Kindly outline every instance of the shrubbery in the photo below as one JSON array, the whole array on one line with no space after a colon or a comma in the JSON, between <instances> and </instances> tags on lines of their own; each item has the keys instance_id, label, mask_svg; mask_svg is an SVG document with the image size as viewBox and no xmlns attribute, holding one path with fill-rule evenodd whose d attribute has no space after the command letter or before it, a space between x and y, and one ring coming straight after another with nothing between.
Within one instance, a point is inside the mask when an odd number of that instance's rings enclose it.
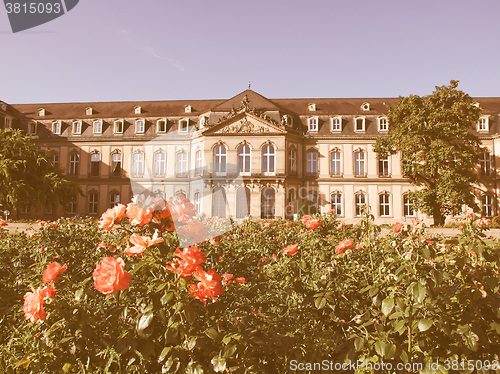
<instances>
[{"instance_id":1,"label":"shrubbery","mask_svg":"<svg viewBox=\"0 0 500 374\"><path fill-rule=\"evenodd\" d=\"M182 210L163 205L149 217L133 226L119 214L110 219L122 221L109 231L99 227L96 221L63 219L45 225L28 235L1 232L0 243L0 344L0 371L5 372L54 373L69 372L94 373L117 372L158 373L281 373L290 372L290 361L307 362L362 360L374 362L440 362L445 373L445 360L499 360L500 345L499 244L483 235L488 222L471 219L464 221L463 235L454 239L430 238L423 234L418 222L410 226L396 225L395 232L381 238L368 213L357 226L341 224L334 214L318 215L295 221L274 220L258 223L247 220L227 233L192 247L176 250L179 242L168 221L212 233L229 223L219 219L189 216L189 205ZM57 292L44 300L45 320L32 323L23 310L23 296L29 292L51 286Z\"/></svg>"}]
</instances>

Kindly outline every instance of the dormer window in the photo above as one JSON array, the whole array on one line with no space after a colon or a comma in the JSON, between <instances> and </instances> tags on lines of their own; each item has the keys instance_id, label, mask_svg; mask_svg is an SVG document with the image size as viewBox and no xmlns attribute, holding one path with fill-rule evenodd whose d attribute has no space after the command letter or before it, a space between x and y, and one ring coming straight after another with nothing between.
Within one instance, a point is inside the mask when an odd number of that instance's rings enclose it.
<instances>
[{"instance_id":1,"label":"dormer window","mask_svg":"<svg viewBox=\"0 0 500 374\"><path fill-rule=\"evenodd\" d=\"M35 122L30 122L28 125L28 134L32 135L36 134L37 130L37 123Z\"/></svg>"},{"instance_id":2,"label":"dormer window","mask_svg":"<svg viewBox=\"0 0 500 374\"><path fill-rule=\"evenodd\" d=\"M311 111L316 111L316 105L315 103L311 103L309 104L308 105L308 110Z\"/></svg>"},{"instance_id":3,"label":"dormer window","mask_svg":"<svg viewBox=\"0 0 500 374\"><path fill-rule=\"evenodd\" d=\"M61 121L54 121L52 124L52 132L55 134L60 135L61 133Z\"/></svg>"},{"instance_id":4,"label":"dormer window","mask_svg":"<svg viewBox=\"0 0 500 374\"><path fill-rule=\"evenodd\" d=\"M342 129L342 118L339 116L331 118L331 131L341 131Z\"/></svg>"},{"instance_id":5,"label":"dormer window","mask_svg":"<svg viewBox=\"0 0 500 374\"><path fill-rule=\"evenodd\" d=\"M134 109L134 113L136 114L140 114L142 113L142 109L141 106L135 106Z\"/></svg>"},{"instance_id":6,"label":"dormer window","mask_svg":"<svg viewBox=\"0 0 500 374\"><path fill-rule=\"evenodd\" d=\"M157 121L157 133L166 133L167 127L167 120L165 119L160 119L158 120Z\"/></svg>"},{"instance_id":7,"label":"dormer window","mask_svg":"<svg viewBox=\"0 0 500 374\"><path fill-rule=\"evenodd\" d=\"M311 131L318 131L318 117L313 117L308 119L308 130Z\"/></svg>"},{"instance_id":8,"label":"dormer window","mask_svg":"<svg viewBox=\"0 0 500 374\"><path fill-rule=\"evenodd\" d=\"M86 115L93 115L93 108L89 107L87 107L86 110Z\"/></svg>"},{"instance_id":9,"label":"dormer window","mask_svg":"<svg viewBox=\"0 0 500 374\"><path fill-rule=\"evenodd\" d=\"M46 115L46 112L44 108L40 108L39 110L38 108L38 116L43 117Z\"/></svg>"},{"instance_id":10,"label":"dormer window","mask_svg":"<svg viewBox=\"0 0 500 374\"><path fill-rule=\"evenodd\" d=\"M185 109L185 113L191 113L192 111L192 107L191 105L187 105L183 108Z\"/></svg>"},{"instance_id":11,"label":"dormer window","mask_svg":"<svg viewBox=\"0 0 500 374\"><path fill-rule=\"evenodd\" d=\"M387 118L385 117L379 117L378 120L378 127L380 132L387 131L388 131L388 125Z\"/></svg>"},{"instance_id":12,"label":"dormer window","mask_svg":"<svg viewBox=\"0 0 500 374\"><path fill-rule=\"evenodd\" d=\"M357 117L354 119L354 123L355 127L354 126L355 131L365 131L365 117Z\"/></svg>"},{"instance_id":13,"label":"dormer window","mask_svg":"<svg viewBox=\"0 0 500 374\"><path fill-rule=\"evenodd\" d=\"M80 135L81 133L82 126L82 122L80 121L73 121L72 126L72 134L75 135Z\"/></svg>"},{"instance_id":14,"label":"dormer window","mask_svg":"<svg viewBox=\"0 0 500 374\"><path fill-rule=\"evenodd\" d=\"M188 119L183 119L179 121L179 131L182 132L188 132Z\"/></svg>"},{"instance_id":15,"label":"dormer window","mask_svg":"<svg viewBox=\"0 0 500 374\"><path fill-rule=\"evenodd\" d=\"M489 131L489 118L487 117L481 117L478 122L477 127L478 131L480 131L484 132Z\"/></svg>"},{"instance_id":16,"label":"dormer window","mask_svg":"<svg viewBox=\"0 0 500 374\"><path fill-rule=\"evenodd\" d=\"M361 107L362 111L369 111L370 109L370 104L367 102L366 102L362 104Z\"/></svg>"},{"instance_id":17,"label":"dormer window","mask_svg":"<svg viewBox=\"0 0 500 374\"><path fill-rule=\"evenodd\" d=\"M93 122L93 133L96 134L102 134L102 120L97 120Z\"/></svg>"},{"instance_id":18,"label":"dormer window","mask_svg":"<svg viewBox=\"0 0 500 374\"><path fill-rule=\"evenodd\" d=\"M136 134L143 134L145 131L145 121L142 119L138 120L137 119L135 123L136 125Z\"/></svg>"},{"instance_id":19,"label":"dormer window","mask_svg":"<svg viewBox=\"0 0 500 374\"><path fill-rule=\"evenodd\" d=\"M124 130L124 121L122 120L116 120L114 123L114 133L117 134L123 134Z\"/></svg>"}]
</instances>

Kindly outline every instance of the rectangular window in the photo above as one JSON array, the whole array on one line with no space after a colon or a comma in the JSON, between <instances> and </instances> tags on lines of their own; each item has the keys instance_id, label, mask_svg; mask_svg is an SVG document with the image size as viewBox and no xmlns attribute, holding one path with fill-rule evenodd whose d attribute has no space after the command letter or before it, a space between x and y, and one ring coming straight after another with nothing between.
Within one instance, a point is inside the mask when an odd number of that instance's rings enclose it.
<instances>
[{"instance_id":1,"label":"rectangular window","mask_svg":"<svg viewBox=\"0 0 500 374\"><path fill-rule=\"evenodd\" d=\"M482 158L481 158L480 162L481 170L481 174L484 176L491 176L492 174L491 160L491 156L490 152L483 152Z\"/></svg>"},{"instance_id":2,"label":"rectangular window","mask_svg":"<svg viewBox=\"0 0 500 374\"><path fill-rule=\"evenodd\" d=\"M98 120L93 122L93 133L96 134L102 134L102 121Z\"/></svg>"},{"instance_id":3,"label":"rectangular window","mask_svg":"<svg viewBox=\"0 0 500 374\"><path fill-rule=\"evenodd\" d=\"M28 134L32 135L36 134L37 130L37 126L36 122L30 122L28 125Z\"/></svg>"},{"instance_id":4,"label":"rectangular window","mask_svg":"<svg viewBox=\"0 0 500 374\"><path fill-rule=\"evenodd\" d=\"M90 192L88 196L88 210L89 214L97 214L98 210L98 194L95 192Z\"/></svg>"},{"instance_id":5,"label":"rectangular window","mask_svg":"<svg viewBox=\"0 0 500 374\"><path fill-rule=\"evenodd\" d=\"M361 117L357 118L355 118L355 131L365 131L365 118Z\"/></svg>"},{"instance_id":6,"label":"rectangular window","mask_svg":"<svg viewBox=\"0 0 500 374\"><path fill-rule=\"evenodd\" d=\"M312 152L307 152L307 166L306 170L308 175L317 175L318 173L318 153L314 151Z\"/></svg>"},{"instance_id":7,"label":"rectangular window","mask_svg":"<svg viewBox=\"0 0 500 374\"><path fill-rule=\"evenodd\" d=\"M72 134L75 135L79 135L81 134L82 126L82 122L80 121L74 121L72 124Z\"/></svg>"},{"instance_id":8,"label":"rectangular window","mask_svg":"<svg viewBox=\"0 0 500 374\"><path fill-rule=\"evenodd\" d=\"M133 154L133 159L132 176L135 177L142 177L144 172L144 154L141 152L136 152L134 153Z\"/></svg>"},{"instance_id":9,"label":"rectangular window","mask_svg":"<svg viewBox=\"0 0 500 374\"><path fill-rule=\"evenodd\" d=\"M490 217L492 217L494 215L493 204L493 196L491 195L483 195L482 200L482 212L483 216Z\"/></svg>"},{"instance_id":10,"label":"rectangular window","mask_svg":"<svg viewBox=\"0 0 500 374\"><path fill-rule=\"evenodd\" d=\"M154 170L155 176L163 176L165 175L166 163L166 154L162 152L156 152L154 156Z\"/></svg>"},{"instance_id":11,"label":"rectangular window","mask_svg":"<svg viewBox=\"0 0 500 374\"><path fill-rule=\"evenodd\" d=\"M309 131L318 131L318 119L316 118L310 118L309 121Z\"/></svg>"},{"instance_id":12,"label":"rectangular window","mask_svg":"<svg viewBox=\"0 0 500 374\"><path fill-rule=\"evenodd\" d=\"M354 168L355 166L354 175L358 177L362 177L366 175L365 166L365 152L361 151L357 151L359 152L355 152L355 161Z\"/></svg>"},{"instance_id":13,"label":"rectangular window","mask_svg":"<svg viewBox=\"0 0 500 374\"><path fill-rule=\"evenodd\" d=\"M406 193L403 197L404 216L407 217L414 217L416 214L416 212L414 208L414 200L411 200L407 194Z\"/></svg>"},{"instance_id":14,"label":"rectangular window","mask_svg":"<svg viewBox=\"0 0 500 374\"><path fill-rule=\"evenodd\" d=\"M180 177L186 177L187 175L187 167L188 163L187 154L186 152L181 152L177 154L177 176Z\"/></svg>"},{"instance_id":15,"label":"rectangular window","mask_svg":"<svg viewBox=\"0 0 500 374\"><path fill-rule=\"evenodd\" d=\"M341 117L334 117L336 118L332 118L332 128L331 126L332 131L341 131L342 129L342 121Z\"/></svg>"},{"instance_id":16,"label":"rectangular window","mask_svg":"<svg viewBox=\"0 0 500 374\"><path fill-rule=\"evenodd\" d=\"M122 157L121 153L113 153L112 156L112 166L111 164L112 170L112 176L116 177L120 177L121 176L122 162Z\"/></svg>"},{"instance_id":17,"label":"rectangular window","mask_svg":"<svg viewBox=\"0 0 500 374\"><path fill-rule=\"evenodd\" d=\"M381 217L390 216L390 195L386 193L382 193L384 194L379 195L379 214Z\"/></svg>"},{"instance_id":18,"label":"rectangular window","mask_svg":"<svg viewBox=\"0 0 500 374\"><path fill-rule=\"evenodd\" d=\"M110 195L110 208L114 208L116 206L120 203L120 194L117 192L112 192Z\"/></svg>"},{"instance_id":19,"label":"rectangular window","mask_svg":"<svg viewBox=\"0 0 500 374\"><path fill-rule=\"evenodd\" d=\"M297 152L295 149L291 149L290 151L289 149L289 161L290 173L292 174L296 174L297 172Z\"/></svg>"},{"instance_id":20,"label":"rectangular window","mask_svg":"<svg viewBox=\"0 0 500 374\"><path fill-rule=\"evenodd\" d=\"M379 177L387 177L390 175L389 168L389 159L387 156L386 158L382 158L378 160L378 173Z\"/></svg>"},{"instance_id":21,"label":"rectangular window","mask_svg":"<svg viewBox=\"0 0 500 374\"><path fill-rule=\"evenodd\" d=\"M117 134L122 134L124 131L124 121L122 120L118 120L114 122L114 133Z\"/></svg>"},{"instance_id":22,"label":"rectangular window","mask_svg":"<svg viewBox=\"0 0 500 374\"><path fill-rule=\"evenodd\" d=\"M10 118L5 118L5 129L11 129L12 127L12 119Z\"/></svg>"},{"instance_id":23,"label":"rectangular window","mask_svg":"<svg viewBox=\"0 0 500 374\"><path fill-rule=\"evenodd\" d=\"M202 169L202 152L201 150L197 150L195 154L195 175L201 175Z\"/></svg>"},{"instance_id":24,"label":"rectangular window","mask_svg":"<svg viewBox=\"0 0 500 374\"><path fill-rule=\"evenodd\" d=\"M79 154L76 153L72 153L70 156L69 165L69 175L72 176L77 176L79 172Z\"/></svg>"},{"instance_id":25,"label":"rectangular window","mask_svg":"<svg viewBox=\"0 0 500 374\"><path fill-rule=\"evenodd\" d=\"M157 133L166 133L167 123L166 119L161 119L157 121Z\"/></svg>"},{"instance_id":26,"label":"rectangular window","mask_svg":"<svg viewBox=\"0 0 500 374\"><path fill-rule=\"evenodd\" d=\"M478 131L489 131L489 121L488 117L481 117L478 123Z\"/></svg>"},{"instance_id":27,"label":"rectangular window","mask_svg":"<svg viewBox=\"0 0 500 374\"><path fill-rule=\"evenodd\" d=\"M98 177L99 176L100 168L100 154L98 153L95 153L91 154L90 174L90 176L94 177Z\"/></svg>"},{"instance_id":28,"label":"rectangular window","mask_svg":"<svg viewBox=\"0 0 500 374\"><path fill-rule=\"evenodd\" d=\"M143 120L137 120L136 123L136 133L139 134L143 134L145 131L145 121Z\"/></svg>"},{"instance_id":29,"label":"rectangular window","mask_svg":"<svg viewBox=\"0 0 500 374\"><path fill-rule=\"evenodd\" d=\"M334 151L330 153L330 175L333 176L340 176L342 175L341 164L341 153L338 151Z\"/></svg>"},{"instance_id":30,"label":"rectangular window","mask_svg":"<svg viewBox=\"0 0 500 374\"><path fill-rule=\"evenodd\" d=\"M76 195L75 197L74 195L65 207L66 212L72 214L76 213L77 201Z\"/></svg>"},{"instance_id":31,"label":"rectangular window","mask_svg":"<svg viewBox=\"0 0 500 374\"><path fill-rule=\"evenodd\" d=\"M60 121L56 121L52 123L52 132L57 135L60 135L61 133L61 123Z\"/></svg>"},{"instance_id":32,"label":"rectangular window","mask_svg":"<svg viewBox=\"0 0 500 374\"><path fill-rule=\"evenodd\" d=\"M388 131L388 126L387 119L384 117L382 117L378 119L379 123L379 131Z\"/></svg>"},{"instance_id":33,"label":"rectangular window","mask_svg":"<svg viewBox=\"0 0 500 374\"><path fill-rule=\"evenodd\" d=\"M342 204L342 194L340 193L335 193L331 195L331 209L335 210L335 212L338 216L342 216L343 215Z\"/></svg>"},{"instance_id":34,"label":"rectangular window","mask_svg":"<svg viewBox=\"0 0 500 374\"><path fill-rule=\"evenodd\" d=\"M359 193L355 195L355 215L359 217L360 215L361 217L362 210L366 203L366 195L363 193Z\"/></svg>"},{"instance_id":35,"label":"rectangular window","mask_svg":"<svg viewBox=\"0 0 500 374\"><path fill-rule=\"evenodd\" d=\"M188 132L188 120L184 119L186 120L180 120L179 123L179 131L182 132Z\"/></svg>"}]
</instances>

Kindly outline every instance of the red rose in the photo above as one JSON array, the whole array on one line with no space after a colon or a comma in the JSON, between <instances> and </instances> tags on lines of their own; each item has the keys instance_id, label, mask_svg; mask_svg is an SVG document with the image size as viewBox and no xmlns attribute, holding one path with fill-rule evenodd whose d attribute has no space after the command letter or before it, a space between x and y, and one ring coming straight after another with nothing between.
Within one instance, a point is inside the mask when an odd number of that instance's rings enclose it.
<instances>
[{"instance_id":1,"label":"red rose","mask_svg":"<svg viewBox=\"0 0 500 374\"><path fill-rule=\"evenodd\" d=\"M196 285L192 284L189 286L189 290L192 296L206 304L207 298L211 298L214 303L216 300L215 298L223 293L223 289L221 283L221 277L217 273L215 269L212 269L206 272L199 266L193 273L193 275L196 279L200 281Z\"/></svg>"},{"instance_id":2,"label":"red rose","mask_svg":"<svg viewBox=\"0 0 500 374\"><path fill-rule=\"evenodd\" d=\"M96 289L106 295L111 295L115 293L119 290L124 290L129 287L129 283L131 278L131 274L127 272L124 272L124 261L120 258L116 259L112 257L107 257L102 260L101 264L97 265L93 273L94 285Z\"/></svg>"},{"instance_id":3,"label":"red rose","mask_svg":"<svg viewBox=\"0 0 500 374\"><path fill-rule=\"evenodd\" d=\"M306 227L311 230L316 228L322 225L322 222L318 220L308 220L305 224Z\"/></svg>"},{"instance_id":4,"label":"red rose","mask_svg":"<svg viewBox=\"0 0 500 374\"><path fill-rule=\"evenodd\" d=\"M44 299L51 298L55 295L56 291L54 288L46 287L43 289L40 287L36 291L33 287L31 292L27 292L24 296L24 303L23 310L25 314L25 318L28 319L34 324L38 319L43 320L46 318L47 314L43 309Z\"/></svg>"},{"instance_id":5,"label":"red rose","mask_svg":"<svg viewBox=\"0 0 500 374\"><path fill-rule=\"evenodd\" d=\"M352 240L348 239L344 239L346 240L341 241L336 247L337 254L341 254L345 252L345 250L350 249L354 249L354 246Z\"/></svg>"},{"instance_id":6,"label":"red rose","mask_svg":"<svg viewBox=\"0 0 500 374\"><path fill-rule=\"evenodd\" d=\"M297 253L298 249L298 244L292 244L285 247L282 252L283 254L287 254L291 256L295 255Z\"/></svg>"},{"instance_id":7,"label":"red rose","mask_svg":"<svg viewBox=\"0 0 500 374\"><path fill-rule=\"evenodd\" d=\"M399 233L403 227L404 226L403 223L399 222L396 222L394 225L394 233Z\"/></svg>"},{"instance_id":8,"label":"red rose","mask_svg":"<svg viewBox=\"0 0 500 374\"><path fill-rule=\"evenodd\" d=\"M62 273L67 269L67 265L61 266L58 262L54 262L49 265L45 271L44 270L42 281L43 279L43 283L48 283L53 282L58 283L59 279L58 275Z\"/></svg>"},{"instance_id":9,"label":"red rose","mask_svg":"<svg viewBox=\"0 0 500 374\"><path fill-rule=\"evenodd\" d=\"M301 218L301 222L304 224L308 221L310 221L308 220L312 217L309 215L305 215Z\"/></svg>"},{"instance_id":10,"label":"red rose","mask_svg":"<svg viewBox=\"0 0 500 374\"><path fill-rule=\"evenodd\" d=\"M178 247L174 252L174 255L180 258L169 262L171 264L166 266L167 269L174 272L183 278L190 278L192 273L198 268L199 268L201 263L207 263L204 253L198 247L193 246L191 247L185 247L182 251L182 253Z\"/></svg>"}]
</instances>

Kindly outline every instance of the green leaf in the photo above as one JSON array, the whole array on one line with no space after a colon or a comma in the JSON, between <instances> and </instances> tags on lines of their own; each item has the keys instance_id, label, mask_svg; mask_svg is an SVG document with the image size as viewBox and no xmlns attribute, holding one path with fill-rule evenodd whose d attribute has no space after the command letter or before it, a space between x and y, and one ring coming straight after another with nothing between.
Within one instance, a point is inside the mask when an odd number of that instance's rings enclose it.
<instances>
[{"instance_id":1,"label":"green leaf","mask_svg":"<svg viewBox=\"0 0 500 374\"><path fill-rule=\"evenodd\" d=\"M384 358L387 359L392 359L394 356L396 352L396 345L395 345L391 343L387 343L384 348Z\"/></svg>"},{"instance_id":2,"label":"green leaf","mask_svg":"<svg viewBox=\"0 0 500 374\"><path fill-rule=\"evenodd\" d=\"M317 309L322 309L326 304L326 298L322 297L320 297L315 299L315 305Z\"/></svg>"},{"instance_id":3,"label":"green leaf","mask_svg":"<svg viewBox=\"0 0 500 374\"><path fill-rule=\"evenodd\" d=\"M160 355L158 359L159 362L163 361L165 359L172 348L173 347L164 347L160 354Z\"/></svg>"},{"instance_id":4,"label":"green leaf","mask_svg":"<svg viewBox=\"0 0 500 374\"><path fill-rule=\"evenodd\" d=\"M80 290L75 291L75 299L78 303L79 302L82 296L84 291L83 289L78 289Z\"/></svg>"},{"instance_id":5,"label":"green leaf","mask_svg":"<svg viewBox=\"0 0 500 374\"><path fill-rule=\"evenodd\" d=\"M214 357L211 361L212 364L214 368L214 371L219 372L223 372L226 368L226 361L224 358Z\"/></svg>"},{"instance_id":6,"label":"green leaf","mask_svg":"<svg viewBox=\"0 0 500 374\"><path fill-rule=\"evenodd\" d=\"M171 302L169 301L172 301L174 297L174 293L170 291L167 291L161 298L160 300L163 306L167 304Z\"/></svg>"},{"instance_id":7,"label":"green leaf","mask_svg":"<svg viewBox=\"0 0 500 374\"><path fill-rule=\"evenodd\" d=\"M153 320L154 314L151 310L141 316L138 321L137 323L136 330L139 335L143 337L148 337L150 334L147 333L146 330L151 324Z\"/></svg>"},{"instance_id":8,"label":"green leaf","mask_svg":"<svg viewBox=\"0 0 500 374\"><path fill-rule=\"evenodd\" d=\"M219 333L213 328L207 328L209 329L205 330L205 334L211 339L215 341L216 339L217 341L219 337Z\"/></svg>"},{"instance_id":9,"label":"green leaf","mask_svg":"<svg viewBox=\"0 0 500 374\"><path fill-rule=\"evenodd\" d=\"M393 328L394 331L401 334L405 329L405 321L403 320L399 320L401 321L397 321Z\"/></svg>"},{"instance_id":10,"label":"green leaf","mask_svg":"<svg viewBox=\"0 0 500 374\"><path fill-rule=\"evenodd\" d=\"M375 344L375 349L377 353L380 357L384 357L384 352L386 343L382 341L377 341Z\"/></svg>"},{"instance_id":11,"label":"green leaf","mask_svg":"<svg viewBox=\"0 0 500 374\"><path fill-rule=\"evenodd\" d=\"M23 358L15 364L14 369L18 368L19 367L28 367L32 360L27 358Z\"/></svg>"},{"instance_id":12,"label":"green leaf","mask_svg":"<svg viewBox=\"0 0 500 374\"><path fill-rule=\"evenodd\" d=\"M363 338L359 337L356 337L354 341L354 346L356 351L359 352L363 349L365 341Z\"/></svg>"},{"instance_id":13,"label":"green leaf","mask_svg":"<svg viewBox=\"0 0 500 374\"><path fill-rule=\"evenodd\" d=\"M196 315L194 310L193 307L188 304L187 303L184 307L184 310L187 321L191 324L194 322Z\"/></svg>"},{"instance_id":14,"label":"green leaf","mask_svg":"<svg viewBox=\"0 0 500 374\"><path fill-rule=\"evenodd\" d=\"M422 332L426 331L427 330L433 325L433 321L432 321L428 319L421 319L418 323L418 329Z\"/></svg>"},{"instance_id":15,"label":"green leaf","mask_svg":"<svg viewBox=\"0 0 500 374\"><path fill-rule=\"evenodd\" d=\"M380 290L376 287L372 287L371 289L370 287L369 293L369 297L372 297L376 295L379 291Z\"/></svg>"},{"instance_id":16,"label":"green leaf","mask_svg":"<svg viewBox=\"0 0 500 374\"><path fill-rule=\"evenodd\" d=\"M382 302L382 304L381 309L383 314L387 316L392 310L394 306L394 298L392 297L386 297Z\"/></svg>"}]
</instances>

